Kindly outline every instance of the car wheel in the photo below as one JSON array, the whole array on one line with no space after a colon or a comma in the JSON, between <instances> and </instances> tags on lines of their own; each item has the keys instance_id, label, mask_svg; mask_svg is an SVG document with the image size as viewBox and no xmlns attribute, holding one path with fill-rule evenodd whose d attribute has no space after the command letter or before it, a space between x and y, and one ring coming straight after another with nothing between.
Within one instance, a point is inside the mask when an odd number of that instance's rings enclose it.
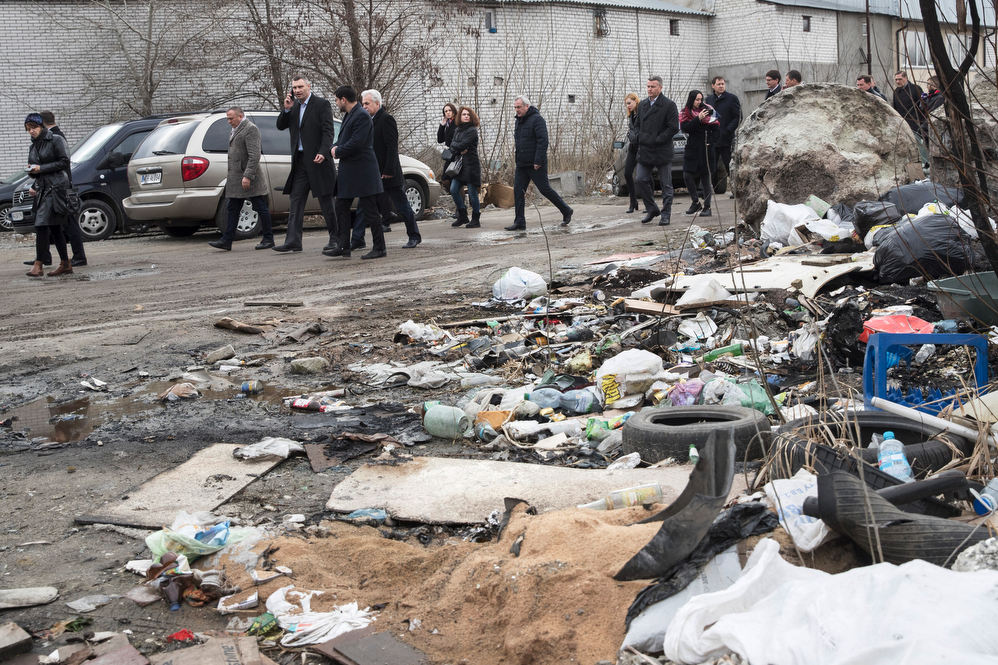
<instances>
[{"instance_id":1,"label":"car wheel","mask_svg":"<svg viewBox=\"0 0 998 665\"><path fill-rule=\"evenodd\" d=\"M117 218L115 213L109 205L97 199L87 199L82 202L82 208L78 218L83 240L88 242L102 240L107 238L114 234L117 229Z\"/></svg>"},{"instance_id":2,"label":"car wheel","mask_svg":"<svg viewBox=\"0 0 998 665\"><path fill-rule=\"evenodd\" d=\"M175 238L186 237L192 236L199 230L199 226L160 226L160 228L165 234Z\"/></svg>"},{"instance_id":3,"label":"car wheel","mask_svg":"<svg viewBox=\"0 0 998 665\"><path fill-rule=\"evenodd\" d=\"M241 240L257 236L261 231L262 223L257 212L253 209L250 199L245 199L241 211L240 209L234 240ZM227 225L227 219L228 215L227 208L228 199L223 198L220 202L216 212L215 221L216 226L221 233L225 232Z\"/></svg>"},{"instance_id":4,"label":"car wheel","mask_svg":"<svg viewBox=\"0 0 998 665\"><path fill-rule=\"evenodd\" d=\"M669 457L686 460L690 444L698 445L705 442L710 432L719 429L733 429L736 448L736 461L743 461L746 450L750 451L749 460L760 459L768 447L771 436L771 426L766 416L758 411L740 406L710 405L700 406L672 407L665 409L647 409L636 413L625 422L622 431L622 445L625 455L637 451L646 462L654 463Z\"/></svg>"},{"instance_id":5,"label":"car wheel","mask_svg":"<svg viewBox=\"0 0 998 665\"><path fill-rule=\"evenodd\" d=\"M425 212L425 203L428 196L419 182L413 179L407 178L405 186L405 194L416 220L421 220Z\"/></svg>"},{"instance_id":6,"label":"car wheel","mask_svg":"<svg viewBox=\"0 0 998 665\"><path fill-rule=\"evenodd\" d=\"M612 177L612 192L614 196L621 197L627 196L628 192L626 186L621 183L619 175L615 172Z\"/></svg>"},{"instance_id":7,"label":"car wheel","mask_svg":"<svg viewBox=\"0 0 998 665\"><path fill-rule=\"evenodd\" d=\"M12 207L12 203L6 203L4 204L0 204L0 232L8 232L13 230L13 223L10 217L10 211Z\"/></svg>"}]
</instances>

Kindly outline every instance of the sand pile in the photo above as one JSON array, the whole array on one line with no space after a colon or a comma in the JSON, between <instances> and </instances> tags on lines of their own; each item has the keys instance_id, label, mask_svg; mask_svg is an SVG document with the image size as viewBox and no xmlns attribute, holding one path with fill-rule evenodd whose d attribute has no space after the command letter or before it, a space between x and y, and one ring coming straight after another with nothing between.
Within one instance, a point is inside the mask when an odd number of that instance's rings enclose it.
<instances>
[{"instance_id":1,"label":"sand pile","mask_svg":"<svg viewBox=\"0 0 998 665\"><path fill-rule=\"evenodd\" d=\"M376 529L328 522L332 535L326 539L281 538L262 544L281 548L270 559L294 569L294 584L301 590L323 590L328 593L311 601L313 610L322 611L356 599L361 608L386 603L376 622L378 630L387 630L426 653L432 663L491 665L573 662L589 665L601 659L614 659L624 634L624 618L631 601L646 582L617 583L612 576L656 534L660 524L626 526L649 515L643 508L606 512L570 509L533 516L525 514L522 504L514 513L500 541L480 544L451 540L428 546L385 539ZM519 558L510 552L510 546L523 535ZM268 592L287 581L261 589L261 606ZM410 621L419 619L420 627L410 631Z\"/></svg>"}]
</instances>

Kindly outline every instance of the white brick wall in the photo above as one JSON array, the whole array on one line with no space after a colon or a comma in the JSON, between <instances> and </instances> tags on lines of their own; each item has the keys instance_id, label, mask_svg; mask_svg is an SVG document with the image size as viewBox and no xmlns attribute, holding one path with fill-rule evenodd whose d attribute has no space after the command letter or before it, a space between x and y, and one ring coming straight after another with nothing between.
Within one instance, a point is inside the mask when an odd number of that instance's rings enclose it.
<instances>
[{"instance_id":1,"label":"white brick wall","mask_svg":"<svg viewBox=\"0 0 998 665\"><path fill-rule=\"evenodd\" d=\"M711 66L717 68L749 62L792 62L834 63L838 61L837 36L837 24L835 12L806 8L794 8L751 0L716 0L714 10L717 16L711 20L710 39ZM803 32L803 15L811 16L811 32Z\"/></svg>"}]
</instances>

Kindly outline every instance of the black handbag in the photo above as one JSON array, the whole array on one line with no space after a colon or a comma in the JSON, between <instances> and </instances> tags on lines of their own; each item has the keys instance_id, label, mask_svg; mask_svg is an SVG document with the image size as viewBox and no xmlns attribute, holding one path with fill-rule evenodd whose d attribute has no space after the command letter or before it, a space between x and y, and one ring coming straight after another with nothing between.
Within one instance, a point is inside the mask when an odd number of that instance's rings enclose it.
<instances>
[{"instance_id":1,"label":"black handbag","mask_svg":"<svg viewBox=\"0 0 998 665\"><path fill-rule=\"evenodd\" d=\"M445 175L453 179L458 177L462 171L463 163L463 156L458 156L457 158L450 162L444 171Z\"/></svg>"},{"instance_id":2,"label":"black handbag","mask_svg":"<svg viewBox=\"0 0 998 665\"><path fill-rule=\"evenodd\" d=\"M453 154L449 148L445 148L441 153L441 157L444 162L447 162L453 159Z\"/></svg>"}]
</instances>

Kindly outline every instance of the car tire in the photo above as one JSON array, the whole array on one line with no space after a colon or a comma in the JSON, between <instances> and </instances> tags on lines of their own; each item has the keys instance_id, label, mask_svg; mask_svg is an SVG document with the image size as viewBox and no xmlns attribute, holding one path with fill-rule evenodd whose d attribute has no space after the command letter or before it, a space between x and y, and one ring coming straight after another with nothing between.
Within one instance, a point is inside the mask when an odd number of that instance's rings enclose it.
<instances>
[{"instance_id":1,"label":"car tire","mask_svg":"<svg viewBox=\"0 0 998 665\"><path fill-rule=\"evenodd\" d=\"M239 214L234 240L242 240L252 238L260 234L262 229L262 223L257 212L253 209L249 199L245 199L242 209ZM225 233L227 225L227 198L222 198L216 211L215 224L220 233Z\"/></svg>"},{"instance_id":2,"label":"car tire","mask_svg":"<svg viewBox=\"0 0 998 665\"><path fill-rule=\"evenodd\" d=\"M82 206L78 219L83 241L89 242L102 240L108 238L116 232L118 227L117 215L110 205L98 199L86 199L81 202Z\"/></svg>"},{"instance_id":3,"label":"car tire","mask_svg":"<svg viewBox=\"0 0 998 665\"><path fill-rule=\"evenodd\" d=\"M694 406L646 409L636 413L625 422L622 431L622 447L625 454L638 452L643 460L654 463L670 457L686 461L690 445L703 445L711 431L721 429L733 431L736 448L736 461L743 461L748 450L750 460L761 459L769 445L771 428L768 418L759 411L739 406L701 405Z\"/></svg>"},{"instance_id":4,"label":"car tire","mask_svg":"<svg viewBox=\"0 0 998 665\"><path fill-rule=\"evenodd\" d=\"M197 226L160 226L160 229L167 235L175 238L188 237L193 235L201 228Z\"/></svg>"},{"instance_id":5,"label":"car tire","mask_svg":"<svg viewBox=\"0 0 998 665\"><path fill-rule=\"evenodd\" d=\"M621 183L619 175L615 172L612 177L612 192L614 196L619 197L623 197L628 195L628 191L625 185Z\"/></svg>"},{"instance_id":6,"label":"car tire","mask_svg":"<svg viewBox=\"0 0 998 665\"><path fill-rule=\"evenodd\" d=\"M13 230L13 223L10 217L10 211L12 207L12 203L0 204L0 232L9 232Z\"/></svg>"},{"instance_id":7,"label":"car tire","mask_svg":"<svg viewBox=\"0 0 998 665\"><path fill-rule=\"evenodd\" d=\"M416 221L421 220L425 212L428 195L424 187L416 180L408 177L405 182L405 194L414 215Z\"/></svg>"}]
</instances>

